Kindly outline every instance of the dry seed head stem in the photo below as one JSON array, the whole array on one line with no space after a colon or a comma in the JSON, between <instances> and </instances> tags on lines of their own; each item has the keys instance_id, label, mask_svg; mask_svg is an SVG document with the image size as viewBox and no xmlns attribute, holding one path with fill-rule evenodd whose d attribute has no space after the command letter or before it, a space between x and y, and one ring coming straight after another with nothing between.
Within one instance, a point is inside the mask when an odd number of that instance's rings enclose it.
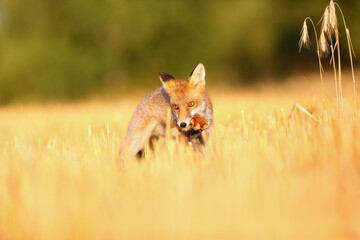
<instances>
[{"instance_id":1,"label":"dry seed head stem","mask_svg":"<svg viewBox=\"0 0 360 240\"><path fill-rule=\"evenodd\" d=\"M340 114L343 118L344 114L344 105L343 100L342 81L341 61L341 54L339 40L339 31L338 31L336 15L335 3L331 0L329 5L330 13L330 24L332 32L335 36L336 42L338 44L337 48L338 66L338 85L339 89L340 109Z\"/></svg>"},{"instance_id":2,"label":"dry seed head stem","mask_svg":"<svg viewBox=\"0 0 360 240\"><path fill-rule=\"evenodd\" d=\"M356 57L353 47L352 42L350 35L349 29L347 27L344 15L339 5L335 2L334 5L334 12L335 10L335 5L337 6L339 10L343 20L344 25L346 32L346 36L349 41L351 49L351 51L354 56L355 59Z\"/></svg>"},{"instance_id":3,"label":"dry seed head stem","mask_svg":"<svg viewBox=\"0 0 360 240\"><path fill-rule=\"evenodd\" d=\"M349 29L347 27L346 30L346 34L348 41L349 39L350 48L351 46L351 51L353 55L353 56L356 60L356 57L352 42L350 35Z\"/></svg>"},{"instance_id":4,"label":"dry seed head stem","mask_svg":"<svg viewBox=\"0 0 360 240\"><path fill-rule=\"evenodd\" d=\"M318 55L319 69L320 77L322 90L323 100L325 99L324 85L323 82L323 71L320 54L319 43L318 39L315 25L311 18L307 17L306 17L304 21L302 35L303 38L306 38L306 36L309 38L309 35L307 29L306 21L309 20L313 28L316 42L317 50L316 48L317 57ZM305 33L303 33L306 28L306 34L304 37L303 34ZM302 46L303 45L300 45L300 51ZM304 39L299 39L302 40ZM309 41L310 43L310 40Z\"/></svg>"},{"instance_id":5,"label":"dry seed head stem","mask_svg":"<svg viewBox=\"0 0 360 240\"><path fill-rule=\"evenodd\" d=\"M349 30L347 27L344 15L342 11L340 6L335 2L335 3L331 0L330 4L333 3L334 7L334 12L335 10L335 5L336 5L342 17L343 22L346 32L347 41L349 50L349 54L351 67L353 84L354 101L354 105L355 115L357 115L357 109L356 90L356 83L354 71L353 60L352 58L353 48L352 44ZM340 62L340 49L338 45L338 51L339 55L338 56ZM341 81L341 72L339 67L339 78Z\"/></svg>"},{"instance_id":6,"label":"dry seed head stem","mask_svg":"<svg viewBox=\"0 0 360 240\"><path fill-rule=\"evenodd\" d=\"M339 102L339 98L337 82L337 81L336 64L334 54L337 43L336 43L334 47L333 42L331 37L330 35L329 41L330 39L331 55L330 64L334 65L333 66L334 76L335 89L337 102Z\"/></svg>"},{"instance_id":7,"label":"dry seed head stem","mask_svg":"<svg viewBox=\"0 0 360 240\"><path fill-rule=\"evenodd\" d=\"M294 105L303 112L312 119L317 122L318 122L318 119L315 117L304 108L300 105L297 103Z\"/></svg>"},{"instance_id":8,"label":"dry seed head stem","mask_svg":"<svg viewBox=\"0 0 360 240\"><path fill-rule=\"evenodd\" d=\"M304 108L302 106L295 102L292 108L288 118L291 119L295 110L295 108L298 108L300 110L306 115L315 121L318 122L318 119L310 113Z\"/></svg>"}]
</instances>

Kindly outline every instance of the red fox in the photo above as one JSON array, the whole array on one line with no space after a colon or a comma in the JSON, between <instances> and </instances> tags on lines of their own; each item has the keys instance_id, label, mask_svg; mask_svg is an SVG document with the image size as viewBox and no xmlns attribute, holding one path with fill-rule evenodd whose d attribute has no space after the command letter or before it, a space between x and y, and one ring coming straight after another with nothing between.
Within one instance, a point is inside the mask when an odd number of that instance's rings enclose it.
<instances>
[{"instance_id":1,"label":"red fox","mask_svg":"<svg viewBox=\"0 0 360 240\"><path fill-rule=\"evenodd\" d=\"M190 75L187 81L175 79L172 75L163 72L159 72L160 79L163 85L162 87L154 91L144 98L137 107L128 127L128 132L122 144L120 152L122 154L141 157L143 156L145 143L150 142L150 147L152 139L165 136L165 132L167 113L170 106L172 115L171 122L171 128L176 127L180 132L186 136L189 142L193 142L198 139L201 144L205 144L202 135L202 130L208 135L213 127L213 112L211 100L205 90L205 69L203 64L199 63Z\"/></svg>"}]
</instances>

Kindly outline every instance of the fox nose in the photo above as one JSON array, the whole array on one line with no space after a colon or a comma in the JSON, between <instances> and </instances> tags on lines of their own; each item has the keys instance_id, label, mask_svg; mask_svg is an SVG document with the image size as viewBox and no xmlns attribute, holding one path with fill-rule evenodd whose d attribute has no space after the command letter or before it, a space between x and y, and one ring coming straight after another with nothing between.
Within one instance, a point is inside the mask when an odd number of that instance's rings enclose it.
<instances>
[{"instance_id":1,"label":"fox nose","mask_svg":"<svg viewBox=\"0 0 360 240\"><path fill-rule=\"evenodd\" d=\"M184 128L188 125L184 122L182 122L180 125L181 128Z\"/></svg>"}]
</instances>

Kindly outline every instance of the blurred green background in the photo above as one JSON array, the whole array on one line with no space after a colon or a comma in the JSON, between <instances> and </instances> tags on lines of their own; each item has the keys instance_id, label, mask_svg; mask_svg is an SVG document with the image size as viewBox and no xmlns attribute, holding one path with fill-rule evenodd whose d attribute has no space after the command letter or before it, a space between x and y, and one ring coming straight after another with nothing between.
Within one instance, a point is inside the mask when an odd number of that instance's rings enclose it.
<instances>
[{"instance_id":1,"label":"blurred green background","mask_svg":"<svg viewBox=\"0 0 360 240\"><path fill-rule=\"evenodd\" d=\"M307 70L317 70L317 63L314 51L298 54L298 40L304 17L311 16L317 23L329 1L250 0L230 0L226 1L216 0L179 0L175 1L119 0L2 0L0 4L0 103L31 100L75 99L88 96L96 92L116 91L120 94L134 89L160 86L157 75L159 71L168 72L180 78L185 78L199 61L204 63L209 77L207 79L210 84L247 84L271 78L280 81L291 74ZM360 0L348 0L339 2L345 14L353 40L355 50L360 49ZM345 47L343 57L347 57Z\"/></svg>"}]
</instances>

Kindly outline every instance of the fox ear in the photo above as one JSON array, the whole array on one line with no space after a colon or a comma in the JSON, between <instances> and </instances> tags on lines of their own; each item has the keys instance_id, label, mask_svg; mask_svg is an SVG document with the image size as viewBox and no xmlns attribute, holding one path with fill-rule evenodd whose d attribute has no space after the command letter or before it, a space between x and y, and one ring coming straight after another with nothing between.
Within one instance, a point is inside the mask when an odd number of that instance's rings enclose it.
<instances>
[{"instance_id":1,"label":"fox ear","mask_svg":"<svg viewBox=\"0 0 360 240\"><path fill-rule=\"evenodd\" d=\"M199 63L195 68L190 75L189 80L189 88L192 89L196 90L200 92L204 92L205 90L205 68L203 64L201 63Z\"/></svg>"},{"instance_id":2,"label":"fox ear","mask_svg":"<svg viewBox=\"0 0 360 240\"><path fill-rule=\"evenodd\" d=\"M159 72L159 75L160 79L162 82L163 83L172 79L175 79L175 77L167 73L163 72Z\"/></svg>"},{"instance_id":3,"label":"fox ear","mask_svg":"<svg viewBox=\"0 0 360 240\"><path fill-rule=\"evenodd\" d=\"M173 86L174 85L172 80L176 79L175 78L175 77L171 75L164 72L159 72L159 76L162 83L164 87L167 91L171 90L171 89Z\"/></svg>"}]
</instances>

